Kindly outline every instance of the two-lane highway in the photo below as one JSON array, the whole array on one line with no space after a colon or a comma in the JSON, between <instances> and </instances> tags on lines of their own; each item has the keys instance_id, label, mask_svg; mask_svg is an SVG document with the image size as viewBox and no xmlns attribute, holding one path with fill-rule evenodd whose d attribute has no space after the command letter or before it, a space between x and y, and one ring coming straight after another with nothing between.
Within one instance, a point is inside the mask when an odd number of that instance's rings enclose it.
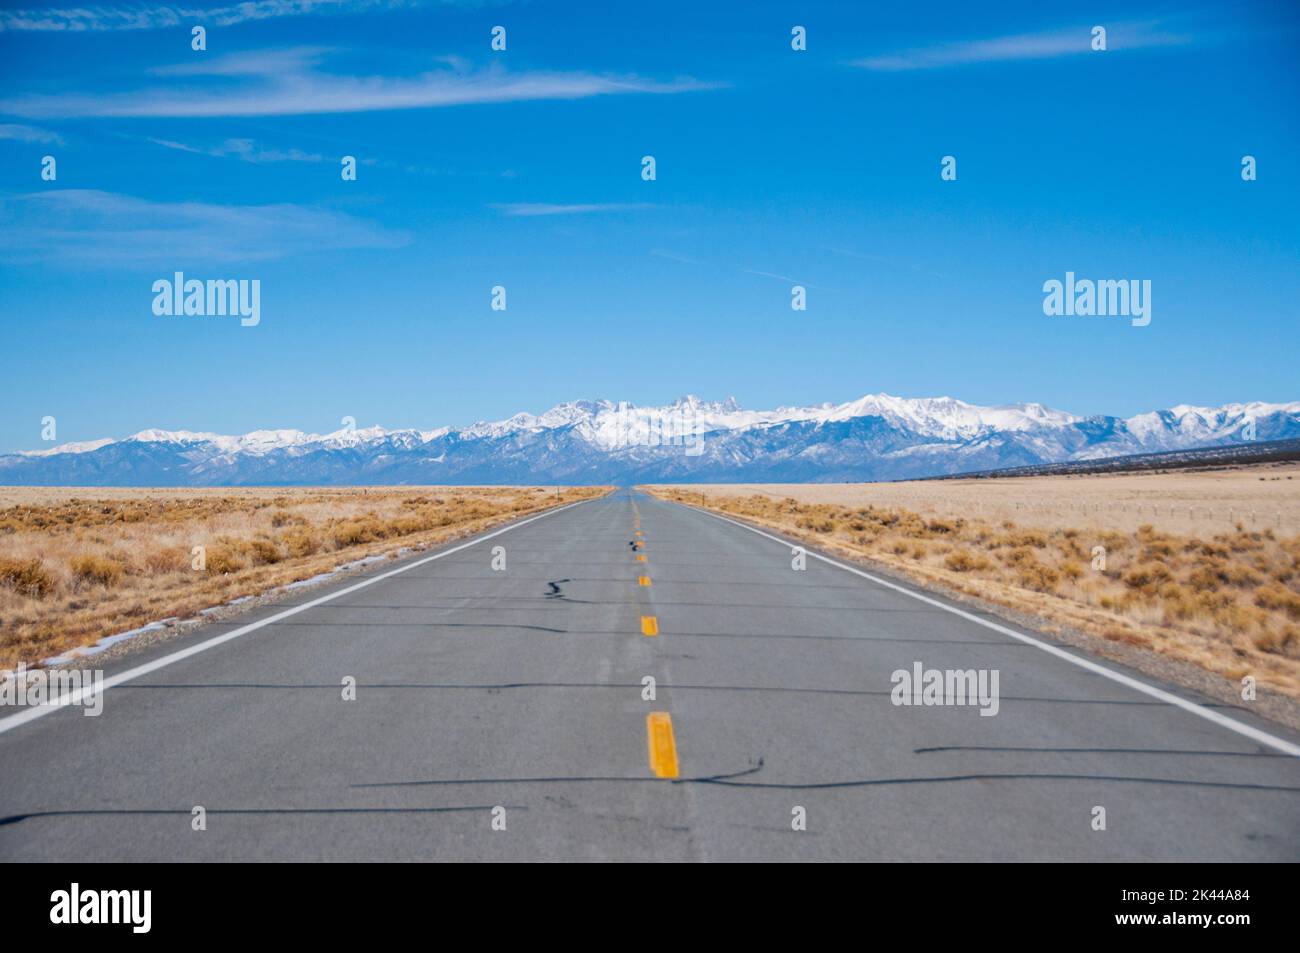
<instances>
[{"instance_id":1,"label":"two-lane highway","mask_svg":"<svg viewBox=\"0 0 1300 953\"><path fill-rule=\"evenodd\" d=\"M1212 708L1214 721L1097 669L1080 665L932 599L920 599L809 555L802 570L787 544L713 516L627 491L546 514L438 553L415 557L114 662L100 718L62 707L31 719L0 708L0 860L462 859L791 860L1300 860L1300 759L1286 752L1297 736L1236 709ZM982 715L980 705L895 705L893 674L928 669L997 673L996 715Z\"/></svg>"}]
</instances>

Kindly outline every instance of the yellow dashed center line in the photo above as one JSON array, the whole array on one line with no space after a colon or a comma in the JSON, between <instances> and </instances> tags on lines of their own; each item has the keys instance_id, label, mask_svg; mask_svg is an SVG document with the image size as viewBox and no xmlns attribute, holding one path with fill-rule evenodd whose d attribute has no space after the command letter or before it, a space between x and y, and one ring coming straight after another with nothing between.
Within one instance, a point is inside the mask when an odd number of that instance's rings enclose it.
<instances>
[{"instance_id":1,"label":"yellow dashed center line","mask_svg":"<svg viewBox=\"0 0 1300 953\"><path fill-rule=\"evenodd\" d=\"M650 712L646 718L649 764L651 771L656 777L670 779L679 777L677 752L671 716L668 712ZM640 515L634 503L634 552L637 563L645 563L648 559L643 553L645 548L644 535L641 529ZM643 615L641 619L641 633L648 638L660 635L657 616ZM638 580L640 586L651 587L651 578L647 575L639 575Z\"/></svg>"},{"instance_id":2,"label":"yellow dashed center line","mask_svg":"<svg viewBox=\"0 0 1300 953\"><path fill-rule=\"evenodd\" d=\"M650 712L646 719L650 768L657 778L677 778L679 770L671 717L667 712Z\"/></svg>"}]
</instances>

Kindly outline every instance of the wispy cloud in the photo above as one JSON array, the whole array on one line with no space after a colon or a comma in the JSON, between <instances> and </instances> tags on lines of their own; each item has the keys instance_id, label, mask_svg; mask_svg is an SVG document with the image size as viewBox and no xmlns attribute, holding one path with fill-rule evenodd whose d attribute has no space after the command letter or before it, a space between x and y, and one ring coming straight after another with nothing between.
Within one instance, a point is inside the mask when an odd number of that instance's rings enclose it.
<instances>
[{"instance_id":1,"label":"wispy cloud","mask_svg":"<svg viewBox=\"0 0 1300 953\"><path fill-rule=\"evenodd\" d=\"M665 249L653 249L648 253L652 256L680 263L694 265L703 265L705 262Z\"/></svg>"},{"instance_id":2,"label":"wispy cloud","mask_svg":"<svg viewBox=\"0 0 1300 953\"><path fill-rule=\"evenodd\" d=\"M525 203L503 203L488 206L510 217L532 217L630 211L654 208L654 203L597 203L575 204Z\"/></svg>"},{"instance_id":3,"label":"wispy cloud","mask_svg":"<svg viewBox=\"0 0 1300 953\"><path fill-rule=\"evenodd\" d=\"M7 223L0 231L0 259L23 263L50 261L105 265L137 263L179 264L185 261L214 262L260 261L319 251L399 247L409 243L409 237L339 211L291 204L251 206L220 205L197 202L160 202L104 191L67 189L0 197L0 219Z\"/></svg>"},{"instance_id":4,"label":"wispy cloud","mask_svg":"<svg viewBox=\"0 0 1300 953\"><path fill-rule=\"evenodd\" d=\"M0 30L54 32L149 30L197 23L224 26L252 21L326 13L342 13L381 9L401 9L422 6L421 0L247 0L209 9L162 4L150 5L80 7L76 8L8 10L0 11Z\"/></svg>"},{"instance_id":5,"label":"wispy cloud","mask_svg":"<svg viewBox=\"0 0 1300 953\"><path fill-rule=\"evenodd\" d=\"M913 48L854 60L851 65L874 71L892 72L930 69L982 63L1052 58L1091 52L1092 28L1091 24L1070 28L962 41ZM1107 50L1112 51L1149 47L1182 45L1192 42L1196 37L1186 32L1170 30L1155 22L1101 22L1107 32Z\"/></svg>"},{"instance_id":6,"label":"wispy cloud","mask_svg":"<svg viewBox=\"0 0 1300 953\"><path fill-rule=\"evenodd\" d=\"M796 279L783 275L760 270L744 269L744 273L759 276L768 277L790 283L796 284L800 283Z\"/></svg>"},{"instance_id":7,"label":"wispy cloud","mask_svg":"<svg viewBox=\"0 0 1300 953\"><path fill-rule=\"evenodd\" d=\"M254 140L245 138L227 139L219 146L209 147L202 147L171 140L148 138L149 142L166 148L189 153L224 158L236 158L242 161L254 163L279 162L299 162L320 163L325 158L319 153L308 153L296 148L282 149L269 149L259 146Z\"/></svg>"},{"instance_id":8,"label":"wispy cloud","mask_svg":"<svg viewBox=\"0 0 1300 953\"><path fill-rule=\"evenodd\" d=\"M14 140L28 142L59 144L63 143L62 137L51 131L20 124L0 124L0 139Z\"/></svg>"},{"instance_id":9,"label":"wispy cloud","mask_svg":"<svg viewBox=\"0 0 1300 953\"><path fill-rule=\"evenodd\" d=\"M798 285L810 290L828 291L833 289L813 284L805 280L802 280L781 274L760 270L745 268L740 270L745 274L775 279L789 285Z\"/></svg>"},{"instance_id":10,"label":"wispy cloud","mask_svg":"<svg viewBox=\"0 0 1300 953\"><path fill-rule=\"evenodd\" d=\"M871 253L857 251L840 247L830 246L822 246L824 250L841 256L874 262L894 268L903 268L921 274L946 280L946 276L910 262L902 262L896 259Z\"/></svg>"},{"instance_id":11,"label":"wispy cloud","mask_svg":"<svg viewBox=\"0 0 1300 953\"><path fill-rule=\"evenodd\" d=\"M221 77L216 87L209 82L184 88L171 83L158 87L102 94L59 93L18 95L0 100L0 112L26 117L199 117L292 115L414 109L481 103L576 99L605 95L637 93L676 93L713 88L717 85L685 77L662 81L633 76L598 75L584 72L511 72L499 67L470 71L452 66L407 77L341 75L322 71L316 65L329 52L318 47L233 54L152 71L167 77Z\"/></svg>"},{"instance_id":12,"label":"wispy cloud","mask_svg":"<svg viewBox=\"0 0 1300 953\"><path fill-rule=\"evenodd\" d=\"M337 160L344 154L344 150L326 153L305 151L296 147L282 148L268 147L253 139L241 138L226 139L218 145L199 144L149 136L128 136L133 139L150 143L165 148L194 155L233 159L253 163L297 162L314 163ZM405 173L436 176L515 178L513 170L464 170L441 166L432 166L367 155L357 157L358 165L371 168L399 170ZM333 141L321 136L307 136L322 141Z\"/></svg>"}]
</instances>

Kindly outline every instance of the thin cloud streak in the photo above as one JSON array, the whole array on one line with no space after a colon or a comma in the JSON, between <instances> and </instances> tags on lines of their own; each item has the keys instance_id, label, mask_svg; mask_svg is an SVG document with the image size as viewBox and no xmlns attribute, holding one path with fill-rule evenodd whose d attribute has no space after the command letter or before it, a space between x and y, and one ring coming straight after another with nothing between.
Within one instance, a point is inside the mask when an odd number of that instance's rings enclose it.
<instances>
[{"instance_id":1,"label":"thin cloud streak","mask_svg":"<svg viewBox=\"0 0 1300 953\"><path fill-rule=\"evenodd\" d=\"M596 203L574 204L524 203L495 203L488 206L509 217L532 217L630 211L648 209L657 207L652 203Z\"/></svg>"},{"instance_id":2,"label":"thin cloud streak","mask_svg":"<svg viewBox=\"0 0 1300 953\"><path fill-rule=\"evenodd\" d=\"M425 5L418 0L247 0L239 3L208 9L165 5L118 7L84 7L47 10L33 9L0 11L0 31L35 32L92 32L152 30L196 23L221 26L278 18L335 13L352 13L374 10L410 9Z\"/></svg>"},{"instance_id":3,"label":"thin cloud streak","mask_svg":"<svg viewBox=\"0 0 1300 953\"><path fill-rule=\"evenodd\" d=\"M743 273L751 275L776 279L793 286L797 285L810 290L827 291L834 290L830 288L826 288L784 275L760 270L746 268L741 269Z\"/></svg>"},{"instance_id":4,"label":"thin cloud streak","mask_svg":"<svg viewBox=\"0 0 1300 953\"><path fill-rule=\"evenodd\" d=\"M253 139L227 139L220 146L206 148L175 141L150 137L148 141L156 145L177 151L220 158L235 158L245 162L256 163L281 162L298 162L319 163L325 160L320 153L307 153L294 147L286 150L260 148Z\"/></svg>"},{"instance_id":5,"label":"thin cloud streak","mask_svg":"<svg viewBox=\"0 0 1300 953\"><path fill-rule=\"evenodd\" d=\"M27 142L62 144L64 141L61 136L51 131L21 124L0 124L0 139Z\"/></svg>"},{"instance_id":6,"label":"thin cloud streak","mask_svg":"<svg viewBox=\"0 0 1300 953\"><path fill-rule=\"evenodd\" d=\"M453 68L427 72L411 77L353 76L326 73L314 68L327 51L317 48L239 53L205 62L158 69L155 74L171 76L220 76L234 81L234 86L179 88L170 83L166 87L107 94L27 94L0 100L0 112L30 118L73 118L140 117L163 118L238 117L343 113L430 108L470 104L577 99L603 95L639 93L665 94L711 89L718 85L687 78L661 81L634 76L599 75L581 72L530 72L514 74L495 66L475 73Z\"/></svg>"},{"instance_id":7,"label":"thin cloud streak","mask_svg":"<svg viewBox=\"0 0 1300 953\"><path fill-rule=\"evenodd\" d=\"M860 252L840 247L830 246L822 246L823 250L842 256L879 263L894 268L902 267L917 273L945 280L947 276L912 263L870 253Z\"/></svg>"},{"instance_id":8,"label":"thin cloud streak","mask_svg":"<svg viewBox=\"0 0 1300 953\"><path fill-rule=\"evenodd\" d=\"M851 61L851 65L872 71L893 72L931 69L973 64L1051 58L1092 52L1091 24L1072 28L955 42L915 48ZM1107 29L1107 52L1150 47L1185 45L1196 40L1191 34L1164 31L1154 22L1099 23Z\"/></svg>"},{"instance_id":9,"label":"thin cloud streak","mask_svg":"<svg viewBox=\"0 0 1300 953\"><path fill-rule=\"evenodd\" d=\"M688 257L666 249L655 249L650 250L649 255L680 263L699 266L706 264L702 261Z\"/></svg>"},{"instance_id":10,"label":"thin cloud streak","mask_svg":"<svg viewBox=\"0 0 1300 953\"><path fill-rule=\"evenodd\" d=\"M410 237L338 211L286 203L257 206L218 205L199 202L157 202L128 195L94 190L65 189L0 197L0 219L7 224L0 231L0 260L23 263L44 262L97 265L160 264L169 267L189 262L212 263L263 261L296 255L351 249L388 249L409 244Z\"/></svg>"},{"instance_id":11,"label":"thin cloud streak","mask_svg":"<svg viewBox=\"0 0 1300 953\"><path fill-rule=\"evenodd\" d=\"M744 273L758 276L767 277L779 280L793 284L799 284L798 280L783 275L760 270L744 269Z\"/></svg>"}]
</instances>

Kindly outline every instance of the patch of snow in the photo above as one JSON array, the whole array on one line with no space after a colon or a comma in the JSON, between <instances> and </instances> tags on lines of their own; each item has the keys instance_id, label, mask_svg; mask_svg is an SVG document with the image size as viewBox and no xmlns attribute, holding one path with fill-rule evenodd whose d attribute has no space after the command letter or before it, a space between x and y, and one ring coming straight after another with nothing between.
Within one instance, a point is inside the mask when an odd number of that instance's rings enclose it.
<instances>
[{"instance_id":1,"label":"patch of snow","mask_svg":"<svg viewBox=\"0 0 1300 953\"><path fill-rule=\"evenodd\" d=\"M96 440L66 443L44 450L18 451L18 455L33 457L43 457L61 454L75 454L91 452L116 442L113 438L102 438Z\"/></svg>"},{"instance_id":2,"label":"patch of snow","mask_svg":"<svg viewBox=\"0 0 1300 953\"><path fill-rule=\"evenodd\" d=\"M158 630L178 621L178 617L170 617L165 619L152 622L137 628L101 638L93 645L73 649L61 655L42 660L41 664L46 667L51 667L81 658L92 657L105 651L112 646L145 633Z\"/></svg>"}]
</instances>

